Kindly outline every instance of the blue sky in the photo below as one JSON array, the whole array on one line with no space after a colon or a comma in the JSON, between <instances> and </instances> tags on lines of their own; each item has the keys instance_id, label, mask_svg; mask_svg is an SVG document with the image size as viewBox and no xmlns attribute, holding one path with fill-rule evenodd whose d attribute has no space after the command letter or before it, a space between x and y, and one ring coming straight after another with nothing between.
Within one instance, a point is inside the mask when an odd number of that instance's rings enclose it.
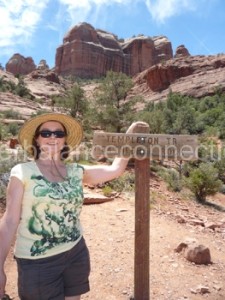
<instances>
[{"instance_id":1,"label":"blue sky","mask_svg":"<svg viewBox=\"0 0 225 300\"><path fill-rule=\"evenodd\" d=\"M62 43L64 35L68 32L70 28L76 25L80 22L89 22L93 27L113 33L120 38L129 38L134 35L143 34L150 37L164 35L171 41L174 53L178 46L182 44L186 46L191 55L214 55L225 52L225 0L0 0L0 63L4 66L14 53L19 53L25 57L31 56L37 65L41 59L45 59L50 68L54 67L56 50Z\"/></svg>"}]
</instances>

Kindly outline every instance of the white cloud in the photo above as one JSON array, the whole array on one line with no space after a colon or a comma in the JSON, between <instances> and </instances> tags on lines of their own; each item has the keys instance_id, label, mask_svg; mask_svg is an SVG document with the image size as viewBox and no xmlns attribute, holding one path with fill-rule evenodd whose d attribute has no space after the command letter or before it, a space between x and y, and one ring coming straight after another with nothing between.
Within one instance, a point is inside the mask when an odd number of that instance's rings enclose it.
<instances>
[{"instance_id":1,"label":"white cloud","mask_svg":"<svg viewBox=\"0 0 225 300\"><path fill-rule=\"evenodd\" d=\"M146 0L92 0L59 0L60 3L66 6L67 6L67 13L69 17L70 21L70 24L73 25L88 19L93 21L93 23L101 17L99 13L103 13L104 9L110 6L112 6L116 4L125 6L129 5L133 5L135 3L140 1L144 2Z\"/></svg>"},{"instance_id":2,"label":"white cloud","mask_svg":"<svg viewBox=\"0 0 225 300\"><path fill-rule=\"evenodd\" d=\"M26 46L36 29L38 24L41 19L41 15L47 4L49 0L0 0L0 14L1 18L0 29L1 34L0 37L0 47L1 55L8 55L16 49L17 45L21 45Z\"/></svg>"},{"instance_id":3,"label":"white cloud","mask_svg":"<svg viewBox=\"0 0 225 300\"><path fill-rule=\"evenodd\" d=\"M188 11L196 11L203 4L209 2L206 0L197 0L199 1L193 0L145 0L145 3L153 20L159 22L159 23L163 23L168 19L176 15L182 14Z\"/></svg>"},{"instance_id":4,"label":"white cloud","mask_svg":"<svg viewBox=\"0 0 225 300\"><path fill-rule=\"evenodd\" d=\"M151 18L155 21L159 23L163 23L174 16L190 11L197 11L198 9L206 4L209 5L208 0L150 0L92 0L58 0L64 7L65 5L66 12L70 20L70 24L72 25L87 19L97 20L101 17L99 13L105 12L104 8L115 5L119 5L128 6L134 5L142 3L146 5L146 7L150 14ZM211 0L212 2L216 0Z\"/></svg>"},{"instance_id":5,"label":"white cloud","mask_svg":"<svg viewBox=\"0 0 225 300\"><path fill-rule=\"evenodd\" d=\"M2 56L7 49L15 48L16 50L17 45L28 45L38 26L41 20L43 11L47 6L50 1L55 5L59 5L59 15L55 14L55 23L49 20L48 28L59 31L61 36L64 29L63 24L68 24L71 26L85 20L94 25L100 18L102 21L107 19L107 14L112 10L105 10L114 5L119 5L126 7L140 3L145 4L153 20L160 22L164 22L169 18L186 11L194 10L207 0L123 0L41 0L0 0L0 14L1 18L0 27L1 32L0 39L0 47Z\"/></svg>"}]
</instances>

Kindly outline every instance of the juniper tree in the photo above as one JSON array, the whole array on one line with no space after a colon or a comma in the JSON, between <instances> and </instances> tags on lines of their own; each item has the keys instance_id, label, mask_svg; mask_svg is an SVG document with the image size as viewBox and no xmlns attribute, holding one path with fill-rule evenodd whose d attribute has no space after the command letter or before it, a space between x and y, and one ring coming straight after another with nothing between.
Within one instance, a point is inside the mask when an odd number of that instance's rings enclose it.
<instances>
[{"instance_id":1,"label":"juniper tree","mask_svg":"<svg viewBox=\"0 0 225 300\"><path fill-rule=\"evenodd\" d=\"M135 108L135 104L139 101L138 97L127 97L129 92L133 86L132 78L123 73L117 73L112 71L108 71L106 75L95 94L96 107L95 108L96 120L99 125L104 129L110 131L121 132L123 128L127 126L127 124L133 120L134 116Z\"/></svg>"}]
</instances>

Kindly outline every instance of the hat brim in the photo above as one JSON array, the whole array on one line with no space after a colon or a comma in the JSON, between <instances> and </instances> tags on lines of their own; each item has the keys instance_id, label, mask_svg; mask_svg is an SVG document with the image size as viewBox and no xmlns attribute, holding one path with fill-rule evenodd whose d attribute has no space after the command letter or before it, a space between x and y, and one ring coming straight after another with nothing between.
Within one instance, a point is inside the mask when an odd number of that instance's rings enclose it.
<instances>
[{"instance_id":1,"label":"hat brim","mask_svg":"<svg viewBox=\"0 0 225 300\"><path fill-rule=\"evenodd\" d=\"M83 131L81 126L79 122L71 116L59 113L46 113L48 114L43 114L35 117L25 122L23 126L21 128L18 135L18 140L21 145L25 151L26 151L30 154L32 154L32 145L34 136L37 128L42 124L49 121L56 121L62 124L65 128L67 133L66 142L68 146L69 146L71 150L75 148L78 144L79 145L83 137Z\"/></svg>"}]
</instances>

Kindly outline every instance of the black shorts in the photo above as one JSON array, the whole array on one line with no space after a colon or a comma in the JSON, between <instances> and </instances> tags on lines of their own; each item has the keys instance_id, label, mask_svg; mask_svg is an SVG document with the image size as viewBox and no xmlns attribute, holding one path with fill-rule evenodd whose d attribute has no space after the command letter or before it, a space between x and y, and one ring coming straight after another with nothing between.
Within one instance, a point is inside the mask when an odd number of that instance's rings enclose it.
<instances>
[{"instance_id":1,"label":"black shorts","mask_svg":"<svg viewBox=\"0 0 225 300\"><path fill-rule=\"evenodd\" d=\"M70 250L50 257L38 259L26 259L16 258L18 270L18 292L21 300L64 300L66 296L74 296L83 294L89 291L89 285L90 263L89 252L83 237L77 245L76 245Z\"/></svg>"}]
</instances>

